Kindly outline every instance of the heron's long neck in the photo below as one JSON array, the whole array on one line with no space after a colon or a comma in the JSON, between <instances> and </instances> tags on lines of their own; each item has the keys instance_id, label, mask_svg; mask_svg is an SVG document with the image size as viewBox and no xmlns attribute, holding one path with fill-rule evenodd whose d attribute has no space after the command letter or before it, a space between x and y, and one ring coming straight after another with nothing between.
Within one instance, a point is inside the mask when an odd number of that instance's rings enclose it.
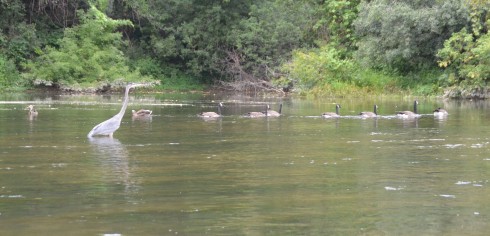
<instances>
[{"instance_id":1,"label":"heron's long neck","mask_svg":"<svg viewBox=\"0 0 490 236\"><path fill-rule=\"evenodd\" d=\"M221 105L218 105L218 114L221 115Z\"/></svg>"},{"instance_id":2,"label":"heron's long neck","mask_svg":"<svg viewBox=\"0 0 490 236\"><path fill-rule=\"evenodd\" d=\"M339 112L339 106L336 106L336 113L338 116Z\"/></svg>"},{"instance_id":3,"label":"heron's long neck","mask_svg":"<svg viewBox=\"0 0 490 236\"><path fill-rule=\"evenodd\" d=\"M418 103L414 102L414 113L417 113L417 104Z\"/></svg>"},{"instance_id":4,"label":"heron's long neck","mask_svg":"<svg viewBox=\"0 0 490 236\"><path fill-rule=\"evenodd\" d=\"M374 114L378 115L377 114L377 108L378 107L374 106Z\"/></svg>"},{"instance_id":5,"label":"heron's long neck","mask_svg":"<svg viewBox=\"0 0 490 236\"><path fill-rule=\"evenodd\" d=\"M128 105L129 99L129 93L130 87L128 87L130 86L126 87L123 103L123 105L119 113L118 112L118 116L123 116Z\"/></svg>"}]
</instances>

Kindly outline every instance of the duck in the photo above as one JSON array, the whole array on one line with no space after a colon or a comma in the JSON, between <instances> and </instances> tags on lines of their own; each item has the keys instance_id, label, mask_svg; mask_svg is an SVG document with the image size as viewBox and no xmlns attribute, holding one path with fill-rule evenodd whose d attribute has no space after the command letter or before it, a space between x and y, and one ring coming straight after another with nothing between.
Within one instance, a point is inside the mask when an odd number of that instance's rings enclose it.
<instances>
[{"instance_id":1,"label":"duck","mask_svg":"<svg viewBox=\"0 0 490 236\"><path fill-rule=\"evenodd\" d=\"M421 115L417 114L417 108L418 102L416 99L414 102L414 107L413 112L411 111L400 111L396 113L397 117L406 118L411 118L418 117Z\"/></svg>"},{"instance_id":2,"label":"duck","mask_svg":"<svg viewBox=\"0 0 490 236\"><path fill-rule=\"evenodd\" d=\"M336 110L335 114L334 112L324 112L322 115L323 118L335 118L340 117L339 113L339 109L341 108L340 104L336 104Z\"/></svg>"},{"instance_id":3,"label":"duck","mask_svg":"<svg viewBox=\"0 0 490 236\"><path fill-rule=\"evenodd\" d=\"M280 104L279 106L279 110L277 111L272 110L269 105L267 105L267 109L266 116L271 117L277 117L281 116L282 108L283 104Z\"/></svg>"},{"instance_id":4,"label":"duck","mask_svg":"<svg viewBox=\"0 0 490 236\"><path fill-rule=\"evenodd\" d=\"M133 117L144 117L151 116L152 112L151 110L149 110L141 109L137 111L133 110L132 109L132 113Z\"/></svg>"},{"instance_id":5,"label":"duck","mask_svg":"<svg viewBox=\"0 0 490 236\"><path fill-rule=\"evenodd\" d=\"M440 108L435 109L433 112L434 116L441 117L447 116L449 114L446 110L439 107Z\"/></svg>"},{"instance_id":6,"label":"duck","mask_svg":"<svg viewBox=\"0 0 490 236\"><path fill-rule=\"evenodd\" d=\"M28 112L29 116L36 116L38 115L38 111L35 109L34 105L29 105L26 109L30 110Z\"/></svg>"},{"instance_id":7,"label":"duck","mask_svg":"<svg viewBox=\"0 0 490 236\"><path fill-rule=\"evenodd\" d=\"M204 118L216 118L221 117L221 109L223 106L224 105L220 102L217 107L217 109L218 113L214 112L202 112L197 116Z\"/></svg>"},{"instance_id":8,"label":"duck","mask_svg":"<svg viewBox=\"0 0 490 236\"><path fill-rule=\"evenodd\" d=\"M267 104L265 111L259 112L249 112L243 115L246 117L253 118L267 117L268 115L268 111L269 107Z\"/></svg>"},{"instance_id":9,"label":"duck","mask_svg":"<svg viewBox=\"0 0 490 236\"><path fill-rule=\"evenodd\" d=\"M373 110L375 111L371 112L362 112L358 114L363 118L368 118L377 117L377 112L378 106L376 105L374 105L374 109Z\"/></svg>"}]
</instances>

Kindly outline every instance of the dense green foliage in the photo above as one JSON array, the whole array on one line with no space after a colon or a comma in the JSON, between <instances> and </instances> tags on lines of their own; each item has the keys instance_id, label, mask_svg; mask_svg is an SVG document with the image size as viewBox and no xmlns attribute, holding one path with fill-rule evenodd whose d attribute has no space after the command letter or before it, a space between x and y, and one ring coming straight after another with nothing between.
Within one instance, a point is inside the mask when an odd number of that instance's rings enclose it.
<instances>
[{"instance_id":1,"label":"dense green foliage","mask_svg":"<svg viewBox=\"0 0 490 236\"><path fill-rule=\"evenodd\" d=\"M437 55L440 59L439 64L442 67L447 68L446 80L445 81L451 88L448 95L452 97L487 97L487 86L490 79L490 36L487 31L490 26L490 15L487 13L490 8L490 3L486 1L474 1L471 5L471 25L452 35L444 44L444 48L439 51Z\"/></svg>"},{"instance_id":2,"label":"dense green foliage","mask_svg":"<svg viewBox=\"0 0 490 236\"><path fill-rule=\"evenodd\" d=\"M368 2L363 2L360 6L360 13L355 23L356 30L360 37L358 47L357 56L361 62L370 66L380 68L387 67L404 73L419 69L427 65L434 65L436 51L442 47L444 41L451 36L452 32L457 31L467 24L468 13L462 1L456 0L439 1L435 0L419 1L403 1L375 0Z\"/></svg>"},{"instance_id":3,"label":"dense green foliage","mask_svg":"<svg viewBox=\"0 0 490 236\"><path fill-rule=\"evenodd\" d=\"M80 24L64 31L64 36L58 44L58 47L47 46L42 54L27 65L28 71L24 76L30 81L37 85L41 84L50 86L54 84L64 90L75 90L90 89L101 90L112 85L122 85L124 81L129 81L140 80L141 75L136 71L130 71L128 66L127 59L118 48L122 43L121 34L115 31L118 27L125 26L132 26L131 22L126 20L112 20L92 6L86 13L80 12Z\"/></svg>"},{"instance_id":4,"label":"dense green foliage","mask_svg":"<svg viewBox=\"0 0 490 236\"><path fill-rule=\"evenodd\" d=\"M300 0L268 0L262 1L240 0L161 0L157 1L135 0L11 0L0 2L0 89L24 88L28 86L52 86L66 90L94 90L101 91L128 81L159 80L161 89L203 89L207 85L223 85L236 90L260 89L277 91L281 89L307 94L354 94L404 92L414 94L440 94L445 91L452 96L473 96L474 91L485 91L490 74L490 39L488 33L490 4L485 0L370 0Z\"/></svg>"}]
</instances>

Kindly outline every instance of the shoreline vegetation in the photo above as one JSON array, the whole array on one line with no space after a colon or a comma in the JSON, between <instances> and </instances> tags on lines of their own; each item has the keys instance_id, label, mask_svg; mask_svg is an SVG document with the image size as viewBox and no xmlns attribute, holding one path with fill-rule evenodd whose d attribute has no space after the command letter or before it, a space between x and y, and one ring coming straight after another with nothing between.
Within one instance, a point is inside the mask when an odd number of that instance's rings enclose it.
<instances>
[{"instance_id":1,"label":"shoreline vegetation","mask_svg":"<svg viewBox=\"0 0 490 236\"><path fill-rule=\"evenodd\" d=\"M0 3L0 91L36 91L64 93L106 93L119 90L129 82L154 83L147 91L201 91L214 90L256 94L269 93L281 95L292 94L296 96L360 96L383 95L439 96L444 98L489 99L490 95L488 84L490 80L490 2L477 0L420 1L356 0L297 1L289 0L241 1L170 1L150 2L141 0L127 1L87 0L67 1L65 5L54 1L13 0Z\"/></svg>"}]
</instances>

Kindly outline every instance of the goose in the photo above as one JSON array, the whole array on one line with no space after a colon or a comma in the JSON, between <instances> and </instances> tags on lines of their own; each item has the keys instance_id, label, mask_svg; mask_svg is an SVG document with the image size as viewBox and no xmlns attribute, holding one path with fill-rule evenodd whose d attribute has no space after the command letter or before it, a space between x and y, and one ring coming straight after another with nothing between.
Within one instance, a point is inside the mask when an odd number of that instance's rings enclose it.
<instances>
[{"instance_id":1,"label":"goose","mask_svg":"<svg viewBox=\"0 0 490 236\"><path fill-rule=\"evenodd\" d=\"M322 117L325 118L335 118L340 117L339 113L339 109L342 107L338 104L336 104L336 110L335 114L334 112L326 112L322 114Z\"/></svg>"},{"instance_id":2,"label":"goose","mask_svg":"<svg viewBox=\"0 0 490 236\"><path fill-rule=\"evenodd\" d=\"M152 111L150 110L141 109L137 111L133 110L132 109L132 113L133 117L146 117L151 115L152 113Z\"/></svg>"},{"instance_id":3,"label":"goose","mask_svg":"<svg viewBox=\"0 0 490 236\"><path fill-rule=\"evenodd\" d=\"M266 116L271 117L277 117L281 116L282 108L283 105L281 103L279 106L279 110L278 112L271 109L269 105L267 105L267 109Z\"/></svg>"},{"instance_id":4,"label":"goose","mask_svg":"<svg viewBox=\"0 0 490 236\"><path fill-rule=\"evenodd\" d=\"M374 105L374 111L372 112L362 112L359 114L362 118L366 118L377 117L377 112L378 106L376 105Z\"/></svg>"},{"instance_id":5,"label":"goose","mask_svg":"<svg viewBox=\"0 0 490 236\"><path fill-rule=\"evenodd\" d=\"M412 118L420 116L421 115L417 114L417 108L418 102L416 99L414 102L414 111L401 111L397 112L396 116L403 118Z\"/></svg>"},{"instance_id":6,"label":"goose","mask_svg":"<svg viewBox=\"0 0 490 236\"><path fill-rule=\"evenodd\" d=\"M197 115L200 117L205 118L216 118L221 117L221 109L223 106L224 105L220 102L217 107L217 109L218 113L214 112L203 112Z\"/></svg>"},{"instance_id":7,"label":"goose","mask_svg":"<svg viewBox=\"0 0 490 236\"><path fill-rule=\"evenodd\" d=\"M439 107L440 108L438 108L433 111L434 116L443 117L448 115L448 112L446 110Z\"/></svg>"},{"instance_id":8,"label":"goose","mask_svg":"<svg viewBox=\"0 0 490 236\"><path fill-rule=\"evenodd\" d=\"M244 115L245 117L254 118L267 117L268 115L268 110L269 106L266 106L266 107L265 111L259 112L249 112Z\"/></svg>"},{"instance_id":9,"label":"goose","mask_svg":"<svg viewBox=\"0 0 490 236\"><path fill-rule=\"evenodd\" d=\"M38 111L35 109L34 105L29 105L26 109L30 110L28 112L29 116L36 116L38 115Z\"/></svg>"}]
</instances>

